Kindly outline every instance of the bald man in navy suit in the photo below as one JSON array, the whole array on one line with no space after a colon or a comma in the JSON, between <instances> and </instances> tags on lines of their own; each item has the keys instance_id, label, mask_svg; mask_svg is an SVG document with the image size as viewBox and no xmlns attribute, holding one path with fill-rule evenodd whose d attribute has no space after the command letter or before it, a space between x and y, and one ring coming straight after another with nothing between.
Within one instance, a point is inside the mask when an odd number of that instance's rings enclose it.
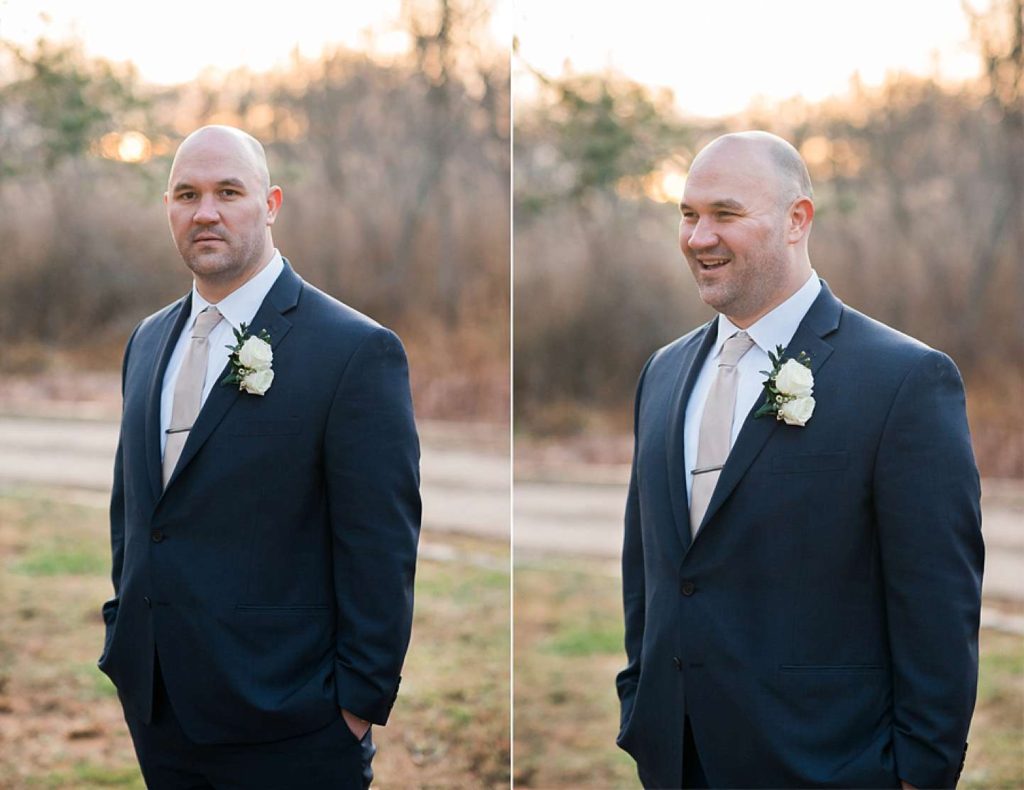
<instances>
[{"instance_id":1,"label":"bald man in navy suit","mask_svg":"<svg viewBox=\"0 0 1024 790\"><path fill-rule=\"evenodd\" d=\"M150 788L364 788L371 782L372 723L385 725L396 697L411 627L414 572L420 519L419 456L404 349L394 333L304 282L275 248L270 232L283 202L281 188L271 185L262 145L241 130L216 125L197 130L183 142L174 160L165 199L172 235L195 280L190 293L142 322L129 339L123 366L123 412L110 511L114 597L102 606L107 635L99 666L116 685L146 783ZM182 392L195 390L199 411L187 424L177 424ZM243 326L252 340L251 353L228 358Z\"/></svg>"},{"instance_id":2,"label":"bald man in navy suit","mask_svg":"<svg viewBox=\"0 0 1024 790\"><path fill-rule=\"evenodd\" d=\"M642 371L635 406L635 448L626 514L622 567L628 664L617 679L622 714L618 744L635 758L641 780L648 787L845 788L954 787L962 768L976 691L983 546L980 529L979 480L970 442L961 377L949 357L842 304L811 268L807 244L815 209L810 180L798 152L784 140L761 131L722 136L701 151L692 164L681 205L680 244L703 300L719 313L714 320L654 353ZM765 389L766 375L785 366L782 373Z\"/></svg>"}]
</instances>

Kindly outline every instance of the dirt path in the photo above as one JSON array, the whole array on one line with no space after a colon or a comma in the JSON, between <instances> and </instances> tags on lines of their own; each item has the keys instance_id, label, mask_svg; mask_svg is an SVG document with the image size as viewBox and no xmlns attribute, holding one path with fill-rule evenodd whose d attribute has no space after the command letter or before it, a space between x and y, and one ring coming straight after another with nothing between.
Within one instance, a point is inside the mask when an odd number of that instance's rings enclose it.
<instances>
[{"instance_id":1,"label":"dirt path","mask_svg":"<svg viewBox=\"0 0 1024 790\"><path fill-rule=\"evenodd\" d=\"M516 552L580 554L615 559L619 554L628 467L621 466L571 465L553 469L533 468L515 480L515 542ZM424 533L460 532L503 540L509 536L510 512L508 439L498 431L469 426L425 422L421 423ZM66 487L87 496L105 497L109 490L112 461L117 439L117 423L111 420L0 416L0 485L29 484ZM987 548L984 595L989 598L1024 602L1024 482L986 479L983 483L983 527Z\"/></svg>"},{"instance_id":2,"label":"dirt path","mask_svg":"<svg viewBox=\"0 0 1024 790\"><path fill-rule=\"evenodd\" d=\"M563 469L556 474L533 469L526 475L518 475L515 482L514 543L517 556L538 552L554 551L618 559L620 552L622 521L629 471L628 467L618 466L589 467L577 466ZM1024 481L984 480L982 484L983 530L986 543L986 562L983 594L988 598L1024 603Z\"/></svg>"},{"instance_id":3,"label":"dirt path","mask_svg":"<svg viewBox=\"0 0 1024 790\"><path fill-rule=\"evenodd\" d=\"M434 532L456 532L501 540L508 539L510 516L508 441L498 430L427 422L420 425L422 448L421 472L425 535ZM0 416L0 486L29 485L66 487L84 497L105 498L110 490L113 457L116 450L118 427L116 421L38 417Z\"/></svg>"}]
</instances>

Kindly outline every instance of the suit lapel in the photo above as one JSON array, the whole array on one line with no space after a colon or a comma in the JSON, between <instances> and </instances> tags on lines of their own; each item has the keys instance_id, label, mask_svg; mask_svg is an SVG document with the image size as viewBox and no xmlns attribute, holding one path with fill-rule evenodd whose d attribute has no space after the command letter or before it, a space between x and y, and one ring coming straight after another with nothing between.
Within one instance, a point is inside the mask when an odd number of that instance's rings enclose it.
<instances>
[{"instance_id":1,"label":"suit lapel","mask_svg":"<svg viewBox=\"0 0 1024 790\"><path fill-rule=\"evenodd\" d=\"M179 460L168 482L167 489L171 487L241 395L237 385L223 385L219 382L228 374L230 362L218 375L218 379L202 407L184 446ZM276 350L292 325L283 314L297 305L302 282L285 258L285 267L261 305L248 329L250 334L258 335L262 329L266 329L271 339L271 348Z\"/></svg>"},{"instance_id":2,"label":"suit lapel","mask_svg":"<svg viewBox=\"0 0 1024 790\"><path fill-rule=\"evenodd\" d=\"M703 363L717 336L717 320L713 320L696 335L682 352L677 378L669 404L666 429L666 444L669 486L676 529L685 551L691 540L689 521L689 510L685 482L684 434L686 406Z\"/></svg>"},{"instance_id":3,"label":"suit lapel","mask_svg":"<svg viewBox=\"0 0 1024 790\"><path fill-rule=\"evenodd\" d=\"M763 402L760 396L748 414L735 443L729 454L698 532L702 534L705 527L734 489L769 439L776 430L802 430L797 427L783 425L777 420L767 416L755 419L753 415ZM842 305L832 294L823 280L821 291L802 321L784 353L785 358L796 357L803 350L810 356L812 373L816 376L834 349L823 338L838 328Z\"/></svg>"},{"instance_id":4,"label":"suit lapel","mask_svg":"<svg viewBox=\"0 0 1024 790\"><path fill-rule=\"evenodd\" d=\"M166 324L159 342L156 367L151 378L146 407L145 442L145 450L147 473L153 496L153 502L158 500L162 491L162 458L160 428L162 390L165 373L171 356L191 310L191 292L179 301L165 319Z\"/></svg>"}]
</instances>

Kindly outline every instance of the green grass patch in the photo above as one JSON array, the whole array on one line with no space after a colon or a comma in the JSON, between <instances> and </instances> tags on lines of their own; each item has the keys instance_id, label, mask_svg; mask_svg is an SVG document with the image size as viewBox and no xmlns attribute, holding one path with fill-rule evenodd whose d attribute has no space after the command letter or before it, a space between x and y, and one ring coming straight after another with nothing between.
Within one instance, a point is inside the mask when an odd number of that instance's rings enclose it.
<instances>
[{"instance_id":1,"label":"green grass patch","mask_svg":"<svg viewBox=\"0 0 1024 790\"><path fill-rule=\"evenodd\" d=\"M983 672L1002 677L1011 676L1024 677L1024 637L1017 637L1002 634L1002 638L995 637L991 640L993 651L983 652L980 658L981 667ZM1016 649L1013 648L1016 641Z\"/></svg>"},{"instance_id":2,"label":"green grass patch","mask_svg":"<svg viewBox=\"0 0 1024 790\"><path fill-rule=\"evenodd\" d=\"M420 596L449 598L453 603L466 604L478 599L483 591L507 591L509 587L509 573L483 569L475 569L468 577L464 571L464 565L456 561L450 567L446 564L440 573L424 573L421 565L416 578L416 595Z\"/></svg>"},{"instance_id":3,"label":"green grass patch","mask_svg":"<svg viewBox=\"0 0 1024 790\"><path fill-rule=\"evenodd\" d=\"M979 709L988 705L996 705L1003 700L1009 701L1016 695L1019 701L1021 692L1020 685L1024 680L1024 638L1003 634L984 632L983 646L989 649L982 649L979 661L979 677L977 703ZM1020 703L1020 717L1024 723L1024 703Z\"/></svg>"},{"instance_id":4,"label":"green grass patch","mask_svg":"<svg viewBox=\"0 0 1024 790\"><path fill-rule=\"evenodd\" d=\"M85 700L99 700L116 698L117 694L116 689L108 676L101 672L94 662L76 665L74 669L80 690L80 697Z\"/></svg>"},{"instance_id":5,"label":"green grass patch","mask_svg":"<svg viewBox=\"0 0 1024 790\"><path fill-rule=\"evenodd\" d=\"M554 558L515 567L515 781L517 787L563 788L592 787L638 788L633 762L613 744L618 727L618 706L614 685L615 674L624 664L620 588L608 562Z\"/></svg>"},{"instance_id":6,"label":"green grass patch","mask_svg":"<svg viewBox=\"0 0 1024 790\"><path fill-rule=\"evenodd\" d=\"M970 745L959 787L969 790L989 790L993 788L1017 789L1024 786L1024 637L984 630L981 635L978 699L968 739Z\"/></svg>"},{"instance_id":7,"label":"green grass patch","mask_svg":"<svg viewBox=\"0 0 1024 790\"><path fill-rule=\"evenodd\" d=\"M543 647L546 651L564 656L619 655L623 648L623 628L614 626L595 625L590 627L581 627L571 626L563 629L554 637L544 642Z\"/></svg>"},{"instance_id":8,"label":"green grass patch","mask_svg":"<svg viewBox=\"0 0 1024 790\"><path fill-rule=\"evenodd\" d=\"M508 787L509 737L509 600L510 596L509 573L474 564L474 552L466 552L465 562L422 562L418 568L413 640L403 674L402 688L395 710L395 719L417 723L404 742L420 772L393 786L444 786L445 781L429 781L432 770L439 769L447 762L468 760L475 787Z\"/></svg>"},{"instance_id":9,"label":"green grass patch","mask_svg":"<svg viewBox=\"0 0 1024 790\"><path fill-rule=\"evenodd\" d=\"M90 763L81 763L75 766L74 773L75 777L81 786L139 788L145 787L138 769L134 768L113 769L103 766Z\"/></svg>"},{"instance_id":10,"label":"green grass patch","mask_svg":"<svg viewBox=\"0 0 1024 790\"><path fill-rule=\"evenodd\" d=\"M110 557L93 546L64 547L53 546L32 549L21 559L13 564L11 571L22 575L35 576L87 575L104 576L110 572Z\"/></svg>"},{"instance_id":11,"label":"green grass patch","mask_svg":"<svg viewBox=\"0 0 1024 790\"><path fill-rule=\"evenodd\" d=\"M0 496L0 526L3 530L0 540L0 564L13 574L36 577L69 576L106 576L110 571L109 528L105 509L85 507L60 501L59 492L18 489Z\"/></svg>"},{"instance_id":12,"label":"green grass patch","mask_svg":"<svg viewBox=\"0 0 1024 790\"><path fill-rule=\"evenodd\" d=\"M138 767L113 768L89 762L80 762L67 769L57 770L42 776L28 778L28 786L63 790L67 788L76 788L76 790L98 790L102 788L126 788L130 790L145 790L146 787Z\"/></svg>"}]
</instances>

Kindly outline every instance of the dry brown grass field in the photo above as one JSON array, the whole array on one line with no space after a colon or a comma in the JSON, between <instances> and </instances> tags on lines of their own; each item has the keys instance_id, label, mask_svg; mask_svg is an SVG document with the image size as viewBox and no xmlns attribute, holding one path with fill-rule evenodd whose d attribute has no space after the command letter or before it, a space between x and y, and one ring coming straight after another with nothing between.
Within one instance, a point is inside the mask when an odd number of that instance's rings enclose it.
<instances>
[{"instance_id":1,"label":"dry brown grass field","mask_svg":"<svg viewBox=\"0 0 1024 790\"><path fill-rule=\"evenodd\" d=\"M102 644L101 602L110 595L107 520L102 498L94 494L82 497L55 490L0 488L0 788L143 788L114 688L94 665ZM403 674L402 692L390 725L376 730L375 788L451 787L456 788L507 788L509 773L509 581L507 544L446 536L443 550L429 553L445 559L419 562L413 641Z\"/></svg>"},{"instance_id":2,"label":"dry brown grass field","mask_svg":"<svg viewBox=\"0 0 1024 790\"><path fill-rule=\"evenodd\" d=\"M618 563L606 560L517 558L515 573L515 782L517 787L558 788L639 788L632 760L613 744L618 728L618 706L614 685L615 673L624 665ZM970 749L959 787L968 790L1024 788L1024 638L983 629L981 636L981 664L977 706L969 738Z\"/></svg>"}]
</instances>

